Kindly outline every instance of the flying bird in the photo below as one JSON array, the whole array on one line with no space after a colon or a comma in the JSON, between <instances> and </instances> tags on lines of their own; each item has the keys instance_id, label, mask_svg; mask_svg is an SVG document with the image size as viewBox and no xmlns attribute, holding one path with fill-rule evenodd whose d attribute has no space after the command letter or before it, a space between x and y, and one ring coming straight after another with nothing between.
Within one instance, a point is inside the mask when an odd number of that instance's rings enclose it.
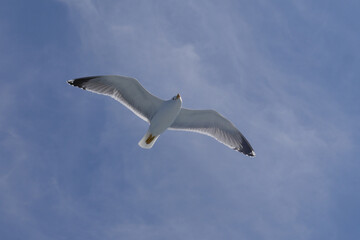
<instances>
[{"instance_id":1,"label":"flying bird","mask_svg":"<svg viewBox=\"0 0 360 240\"><path fill-rule=\"evenodd\" d=\"M169 100L163 100L149 93L136 79L124 76L108 75L104 76L93 76L74 79L68 81L69 84L98 94L108 95L123 104L139 117L150 124L147 132L139 142L139 146L147 149L152 148L159 136L167 129L196 132L207 135L214 138L225 145L248 156L255 157L255 152L247 140L242 134L231 122L214 110L194 110L182 108L182 99L179 93Z\"/></svg>"}]
</instances>

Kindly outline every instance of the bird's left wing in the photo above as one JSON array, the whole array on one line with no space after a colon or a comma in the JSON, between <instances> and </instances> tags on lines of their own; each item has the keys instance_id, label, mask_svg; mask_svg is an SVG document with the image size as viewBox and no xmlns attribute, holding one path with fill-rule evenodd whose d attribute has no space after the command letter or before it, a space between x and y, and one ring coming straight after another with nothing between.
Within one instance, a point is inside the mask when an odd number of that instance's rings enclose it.
<instances>
[{"instance_id":1,"label":"bird's left wing","mask_svg":"<svg viewBox=\"0 0 360 240\"><path fill-rule=\"evenodd\" d=\"M196 132L210 136L214 138L220 142L233 149L243 153L249 156L255 156L253 149L247 140L235 126L231 122L215 111L211 110L193 110L181 108L179 115L177 117L169 129L173 130L177 130L190 131Z\"/></svg>"},{"instance_id":2,"label":"bird's left wing","mask_svg":"<svg viewBox=\"0 0 360 240\"><path fill-rule=\"evenodd\" d=\"M144 120L149 122L160 106L164 101L155 96L150 93L144 88L141 85L136 79L128 77L111 75L105 76L94 76L74 79L68 81L69 84L90 91L100 94L107 95L115 99L124 105L132 111L138 116Z\"/></svg>"}]
</instances>

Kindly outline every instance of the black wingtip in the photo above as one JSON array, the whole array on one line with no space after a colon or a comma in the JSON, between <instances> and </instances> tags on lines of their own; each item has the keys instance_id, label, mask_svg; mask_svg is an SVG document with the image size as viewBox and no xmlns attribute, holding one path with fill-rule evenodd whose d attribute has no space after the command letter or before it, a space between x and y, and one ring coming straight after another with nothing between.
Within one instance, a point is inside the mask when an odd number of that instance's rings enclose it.
<instances>
[{"instance_id":1,"label":"black wingtip","mask_svg":"<svg viewBox=\"0 0 360 240\"><path fill-rule=\"evenodd\" d=\"M84 86L85 83L92 79L97 78L97 76L89 76L91 77L86 77L74 79L72 80L68 80L67 83L73 86L81 88L85 90L86 88Z\"/></svg>"},{"instance_id":2,"label":"black wingtip","mask_svg":"<svg viewBox=\"0 0 360 240\"><path fill-rule=\"evenodd\" d=\"M235 148L233 149L244 154L250 157L254 157L256 156L255 152L251 149L247 149L241 148L242 149L238 148Z\"/></svg>"},{"instance_id":3,"label":"black wingtip","mask_svg":"<svg viewBox=\"0 0 360 240\"><path fill-rule=\"evenodd\" d=\"M73 86L74 86L74 80L68 80L67 83Z\"/></svg>"},{"instance_id":4,"label":"black wingtip","mask_svg":"<svg viewBox=\"0 0 360 240\"><path fill-rule=\"evenodd\" d=\"M245 155L252 157L255 157L256 155L254 151L251 152Z\"/></svg>"},{"instance_id":5,"label":"black wingtip","mask_svg":"<svg viewBox=\"0 0 360 240\"><path fill-rule=\"evenodd\" d=\"M250 157L255 157L256 155L252 147L246 138L243 135L242 144L241 152Z\"/></svg>"},{"instance_id":6,"label":"black wingtip","mask_svg":"<svg viewBox=\"0 0 360 240\"><path fill-rule=\"evenodd\" d=\"M242 138L242 142L241 146L234 148L234 150L238 151L250 157L255 157L256 155L252 147L249 143L245 137Z\"/></svg>"}]
</instances>

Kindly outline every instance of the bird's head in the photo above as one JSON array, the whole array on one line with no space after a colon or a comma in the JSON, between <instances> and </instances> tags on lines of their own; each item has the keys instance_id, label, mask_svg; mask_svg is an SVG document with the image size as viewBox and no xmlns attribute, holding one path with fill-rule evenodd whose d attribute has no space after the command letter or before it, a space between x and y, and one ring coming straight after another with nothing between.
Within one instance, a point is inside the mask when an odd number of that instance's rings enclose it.
<instances>
[{"instance_id":1,"label":"bird's head","mask_svg":"<svg viewBox=\"0 0 360 240\"><path fill-rule=\"evenodd\" d=\"M180 94L178 94L171 99L173 100L178 100L178 98L181 102L182 100Z\"/></svg>"}]
</instances>

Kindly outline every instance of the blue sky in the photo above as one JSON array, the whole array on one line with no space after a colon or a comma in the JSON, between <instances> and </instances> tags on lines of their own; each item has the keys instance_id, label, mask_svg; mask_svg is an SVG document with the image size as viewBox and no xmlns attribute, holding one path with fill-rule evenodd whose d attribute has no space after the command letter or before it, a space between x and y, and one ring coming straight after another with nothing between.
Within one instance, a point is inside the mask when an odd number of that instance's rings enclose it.
<instances>
[{"instance_id":1,"label":"blue sky","mask_svg":"<svg viewBox=\"0 0 360 240\"><path fill-rule=\"evenodd\" d=\"M360 1L200 1L35 0L3 0L0 5L0 189L0 239L356 239L360 237L359 144L360 137L359 80ZM165 132L151 150L140 149L137 144L147 130L147 124L112 99L76 89L65 83L68 79L99 74L117 74L135 77L152 93L166 100L180 92L184 107L196 109L215 109L228 118L242 131L255 149L257 157L250 159L206 136L183 132Z\"/></svg>"}]
</instances>

